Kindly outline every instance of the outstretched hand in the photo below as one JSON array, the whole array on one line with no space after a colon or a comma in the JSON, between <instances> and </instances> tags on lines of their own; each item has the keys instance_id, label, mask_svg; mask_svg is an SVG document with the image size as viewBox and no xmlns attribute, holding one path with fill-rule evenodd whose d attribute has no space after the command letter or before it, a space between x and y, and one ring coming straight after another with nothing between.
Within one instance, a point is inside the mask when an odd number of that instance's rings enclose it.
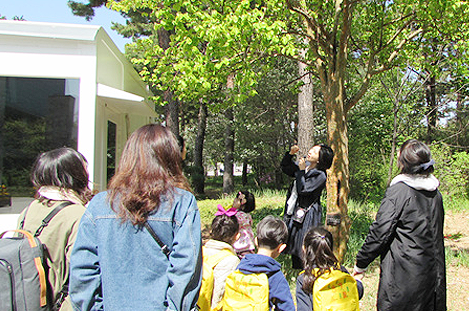
<instances>
[{"instance_id":1,"label":"outstretched hand","mask_svg":"<svg viewBox=\"0 0 469 311\"><path fill-rule=\"evenodd\" d=\"M290 154L292 155L296 154L299 150L299 149L298 145L293 145L292 147L291 145Z\"/></svg>"},{"instance_id":2,"label":"outstretched hand","mask_svg":"<svg viewBox=\"0 0 469 311\"><path fill-rule=\"evenodd\" d=\"M353 277L357 280L362 281L362 280L364 277L365 273L363 272L361 272L359 273L354 270L352 274L352 278Z\"/></svg>"}]
</instances>

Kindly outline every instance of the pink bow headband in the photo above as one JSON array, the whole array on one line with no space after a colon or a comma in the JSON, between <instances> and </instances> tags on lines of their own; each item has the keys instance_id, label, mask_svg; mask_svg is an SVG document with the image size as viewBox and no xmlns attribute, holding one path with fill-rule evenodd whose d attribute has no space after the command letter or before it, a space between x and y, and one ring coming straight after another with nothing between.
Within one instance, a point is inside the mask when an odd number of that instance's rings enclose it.
<instances>
[{"instance_id":1,"label":"pink bow headband","mask_svg":"<svg viewBox=\"0 0 469 311\"><path fill-rule=\"evenodd\" d=\"M237 209L233 207L232 207L227 210L220 204L217 205L218 210L215 214L215 216L226 215L230 217L236 215L237 211Z\"/></svg>"}]
</instances>

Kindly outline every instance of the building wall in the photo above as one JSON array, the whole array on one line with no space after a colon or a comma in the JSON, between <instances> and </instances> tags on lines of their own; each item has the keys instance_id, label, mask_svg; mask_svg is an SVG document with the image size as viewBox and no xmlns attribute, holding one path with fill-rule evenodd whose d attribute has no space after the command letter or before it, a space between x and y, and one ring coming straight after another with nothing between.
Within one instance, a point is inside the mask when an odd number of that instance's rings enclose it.
<instances>
[{"instance_id":1,"label":"building wall","mask_svg":"<svg viewBox=\"0 0 469 311\"><path fill-rule=\"evenodd\" d=\"M0 26L0 76L17 77L62 78L79 79L78 150L88 159L90 178L96 189L101 190L106 189L107 179L106 169L107 149L107 126L109 120L117 125L116 142L116 160L117 162L128 135L137 128L152 121L155 115L147 104L138 102L122 105L118 99L97 98L97 87L99 83L146 98L148 94L144 85L131 65L120 52L102 28L80 27L76 25L59 25L23 22L20 27L22 32L9 33ZM131 104L140 106L136 115L127 107ZM44 34L27 33L29 25L38 32L44 29ZM67 34L75 31L70 38L66 38ZM48 31L59 33L49 35ZM8 21L5 25L12 22Z\"/></svg>"}]
</instances>

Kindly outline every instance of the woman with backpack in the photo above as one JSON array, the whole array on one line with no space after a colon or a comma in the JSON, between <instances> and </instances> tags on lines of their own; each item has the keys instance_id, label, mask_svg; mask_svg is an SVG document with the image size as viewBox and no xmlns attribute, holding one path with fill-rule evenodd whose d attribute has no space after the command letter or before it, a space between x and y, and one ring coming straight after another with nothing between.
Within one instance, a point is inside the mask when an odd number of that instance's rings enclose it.
<instances>
[{"instance_id":1,"label":"woman with backpack","mask_svg":"<svg viewBox=\"0 0 469 311\"><path fill-rule=\"evenodd\" d=\"M77 310L102 310L113 311L178 310L182 311L195 310L202 276L201 271L202 260L201 247L201 223L196 201L182 172L181 165L181 153L175 136L166 128L160 125L150 124L137 129L129 138L124 148L116 174L109 183L108 191L97 194L90 203L80 223L77 239L72 254L70 292L72 303Z\"/></svg>"},{"instance_id":2,"label":"woman with backpack","mask_svg":"<svg viewBox=\"0 0 469 311\"><path fill-rule=\"evenodd\" d=\"M47 299L50 304L56 304L55 308L65 311L73 309L67 296L68 290L70 259L72 248L76 238L79 222L85 210L85 206L91 198L92 193L88 186L89 180L86 160L80 153L70 148L60 148L40 154L36 160L32 172L32 182L36 190L35 199L20 215L18 228L37 234L42 244L46 245L47 249L46 264L49 269L47 274L48 286L49 290ZM54 210L58 212L50 220L46 227L42 226L43 222Z\"/></svg>"},{"instance_id":3,"label":"woman with backpack","mask_svg":"<svg viewBox=\"0 0 469 311\"><path fill-rule=\"evenodd\" d=\"M292 161L294 156L299 150L299 146L295 145L291 147L290 152L286 153L281 162L281 167L283 172L288 175L295 178L287 196L284 213L284 220L287 225L289 233L286 252L292 255L292 267L295 269L303 269L302 256L302 243L305 233L311 228L322 224L322 208L320 202L321 193L326 186L326 181L327 177L326 170L330 168L332 164L334 154L331 148L323 144L313 146L305 157L301 157L297 162Z\"/></svg>"},{"instance_id":4,"label":"woman with backpack","mask_svg":"<svg viewBox=\"0 0 469 311\"><path fill-rule=\"evenodd\" d=\"M327 310L354 311L359 310L359 300L363 295L364 290L361 281L352 279L345 267L340 265L333 252L333 238L331 233L322 227L313 227L305 235L303 243L304 257L304 271L298 275L296 289L297 311ZM338 279L342 285L330 290L328 284L335 284ZM344 291L349 295L342 295Z\"/></svg>"},{"instance_id":5,"label":"woman with backpack","mask_svg":"<svg viewBox=\"0 0 469 311\"><path fill-rule=\"evenodd\" d=\"M435 162L431 157L430 149L423 143L414 139L404 142L398 153L398 166L400 173L392 181L386 192L375 220L371 226L364 244L357 254L354 275L363 275L369 264L377 257L381 257L381 267L377 304L377 310L426 311L446 311L446 281L444 239L443 232L444 212L441 194L438 190L439 182L432 174Z\"/></svg>"}]
</instances>

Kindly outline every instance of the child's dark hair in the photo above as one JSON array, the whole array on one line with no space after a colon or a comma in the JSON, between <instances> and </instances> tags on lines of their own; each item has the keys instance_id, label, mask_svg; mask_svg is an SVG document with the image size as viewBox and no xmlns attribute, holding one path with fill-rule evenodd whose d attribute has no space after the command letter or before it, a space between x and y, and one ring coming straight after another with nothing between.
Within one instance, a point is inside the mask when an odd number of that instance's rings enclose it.
<instances>
[{"instance_id":1,"label":"child's dark hair","mask_svg":"<svg viewBox=\"0 0 469 311\"><path fill-rule=\"evenodd\" d=\"M273 250L281 244L285 244L287 242L288 234L288 230L286 225L282 220L271 215L264 217L258 224L257 227L257 238L259 247L267 248Z\"/></svg>"},{"instance_id":2,"label":"child's dark hair","mask_svg":"<svg viewBox=\"0 0 469 311\"><path fill-rule=\"evenodd\" d=\"M313 227L306 234L303 241L304 251L304 256L303 258L305 270L304 276L303 289L307 293L312 291L315 280L333 267L335 268L339 267L339 263L333 252L333 238L331 233L322 227ZM317 273L313 270L317 268Z\"/></svg>"},{"instance_id":3,"label":"child's dark hair","mask_svg":"<svg viewBox=\"0 0 469 311\"><path fill-rule=\"evenodd\" d=\"M237 196L236 197L238 198L240 194L244 194L246 201L246 203L240 206L240 210L246 213L248 213L252 212L255 208L255 198L253 194L251 192L243 190L243 191L238 192Z\"/></svg>"},{"instance_id":4,"label":"child's dark hair","mask_svg":"<svg viewBox=\"0 0 469 311\"><path fill-rule=\"evenodd\" d=\"M216 240L231 244L234 236L238 233L239 229L239 224L236 216L218 215L213 220L211 226L211 235L214 240Z\"/></svg>"}]
</instances>

